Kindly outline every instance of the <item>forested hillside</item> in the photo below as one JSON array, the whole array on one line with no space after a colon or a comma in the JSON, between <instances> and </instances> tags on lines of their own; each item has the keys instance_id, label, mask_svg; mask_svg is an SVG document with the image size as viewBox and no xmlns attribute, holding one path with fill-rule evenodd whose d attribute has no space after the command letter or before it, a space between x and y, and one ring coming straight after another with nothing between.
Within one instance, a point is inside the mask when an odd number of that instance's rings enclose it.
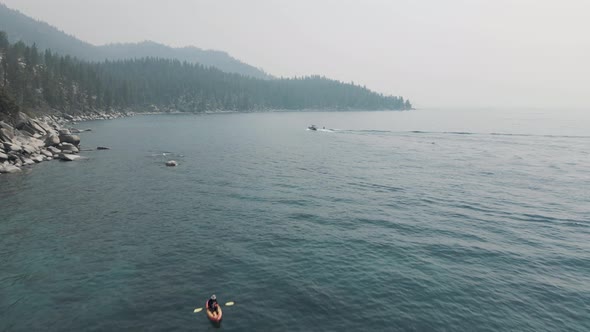
<instances>
[{"instance_id":1,"label":"forested hillside","mask_svg":"<svg viewBox=\"0 0 590 332\"><path fill-rule=\"evenodd\" d=\"M118 44L112 44L100 46L96 46L80 40L59 30L48 24L29 17L0 3L0 30L7 32L9 41L14 43L22 41L30 45L35 43L39 50L51 49L55 52L66 55L74 56L83 60L92 61L116 60L149 57L168 58L215 67L225 72L236 73L252 77L269 79L273 77L260 69L240 61L234 58L225 52L213 50L205 50L195 47L174 48L153 42L149 42Z\"/></svg>"},{"instance_id":2,"label":"forested hillside","mask_svg":"<svg viewBox=\"0 0 590 332\"><path fill-rule=\"evenodd\" d=\"M223 72L215 68L170 59L148 58L100 62L86 62L73 57L55 54L48 50L40 53L36 45L27 45L22 42L10 44L5 33L0 31L0 89L14 100L16 104L26 110L56 109L71 114L95 110L120 109L146 110L153 106L159 109L169 109L190 112L215 111L239 111L277 109L297 110L302 109L365 109L369 110L384 109L398 110L411 108L411 104L400 97L382 95L356 85L340 82L317 76L288 79L264 80Z\"/></svg>"}]
</instances>

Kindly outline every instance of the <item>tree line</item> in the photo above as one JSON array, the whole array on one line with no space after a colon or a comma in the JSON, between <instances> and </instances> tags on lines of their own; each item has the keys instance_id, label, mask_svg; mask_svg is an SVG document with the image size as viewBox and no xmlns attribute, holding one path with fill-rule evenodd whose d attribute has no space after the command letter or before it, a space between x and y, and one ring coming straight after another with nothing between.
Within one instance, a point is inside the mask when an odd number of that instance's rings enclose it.
<instances>
[{"instance_id":1,"label":"tree line","mask_svg":"<svg viewBox=\"0 0 590 332\"><path fill-rule=\"evenodd\" d=\"M98 110L121 109L146 110L152 105L162 109L171 109L188 112L215 111L242 111L276 109L296 110L303 109L323 109L346 110L352 109L381 110L396 110L411 109L411 103L402 97L383 95L352 83L345 83L319 76L314 76L265 80L223 72L215 68L175 60L150 57L115 61L93 62L83 61L71 56L55 54L51 50L39 51L35 44L27 45L22 42L9 43L5 32L0 32L0 98L10 98L20 107L30 110L42 110L53 109L72 114Z\"/></svg>"}]
</instances>

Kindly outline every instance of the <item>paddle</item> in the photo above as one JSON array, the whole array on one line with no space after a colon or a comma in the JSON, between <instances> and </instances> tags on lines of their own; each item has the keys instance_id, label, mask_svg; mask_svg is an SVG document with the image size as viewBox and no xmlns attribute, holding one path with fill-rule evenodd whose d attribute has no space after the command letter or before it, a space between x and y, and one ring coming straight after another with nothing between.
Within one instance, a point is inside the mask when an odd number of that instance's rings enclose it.
<instances>
[{"instance_id":1,"label":"paddle","mask_svg":"<svg viewBox=\"0 0 590 332\"><path fill-rule=\"evenodd\" d=\"M197 313L202 311L204 309L201 307L194 309L194 313ZM231 306L235 305L235 302L231 301L230 302L226 302L225 305L226 306Z\"/></svg>"}]
</instances>

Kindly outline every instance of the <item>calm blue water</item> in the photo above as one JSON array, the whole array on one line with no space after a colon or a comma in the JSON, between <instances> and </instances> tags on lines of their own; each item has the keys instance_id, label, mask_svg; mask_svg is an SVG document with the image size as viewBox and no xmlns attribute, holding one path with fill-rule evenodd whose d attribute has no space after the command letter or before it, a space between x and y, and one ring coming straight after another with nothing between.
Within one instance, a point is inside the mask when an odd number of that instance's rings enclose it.
<instances>
[{"instance_id":1,"label":"calm blue water","mask_svg":"<svg viewBox=\"0 0 590 332\"><path fill-rule=\"evenodd\" d=\"M217 330L202 313L192 313L214 292L222 303L235 300L236 306L224 308L223 331L590 331L590 116L578 111L411 111L406 112L284 113L146 116L81 124L94 130L83 134L83 147L110 146L113 150L83 152L87 159L75 163L45 162L21 174L0 176L0 331L146 331ZM311 123L331 130L314 132L304 129ZM180 166L169 169L162 164L173 158Z\"/></svg>"}]
</instances>

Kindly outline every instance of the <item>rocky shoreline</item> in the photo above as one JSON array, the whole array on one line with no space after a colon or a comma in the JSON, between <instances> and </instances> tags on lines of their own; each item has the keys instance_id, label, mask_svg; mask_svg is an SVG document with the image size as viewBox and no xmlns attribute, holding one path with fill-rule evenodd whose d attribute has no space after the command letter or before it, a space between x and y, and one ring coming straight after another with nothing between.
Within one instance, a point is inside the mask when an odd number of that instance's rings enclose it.
<instances>
[{"instance_id":1,"label":"rocky shoreline","mask_svg":"<svg viewBox=\"0 0 590 332\"><path fill-rule=\"evenodd\" d=\"M36 118L32 118L20 111L11 123L0 121L0 174L21 172L22 168L45 161L54 160L73 161L79 159L80 145L80 138L77 134L92 129L84 129L68 128L68 125L75 124L80 121L112 119L134 115L134 113L111 112L107 113L95 113L75 116L66 114L60 115L46 115Z\"/></svg>"}]
</instances>

